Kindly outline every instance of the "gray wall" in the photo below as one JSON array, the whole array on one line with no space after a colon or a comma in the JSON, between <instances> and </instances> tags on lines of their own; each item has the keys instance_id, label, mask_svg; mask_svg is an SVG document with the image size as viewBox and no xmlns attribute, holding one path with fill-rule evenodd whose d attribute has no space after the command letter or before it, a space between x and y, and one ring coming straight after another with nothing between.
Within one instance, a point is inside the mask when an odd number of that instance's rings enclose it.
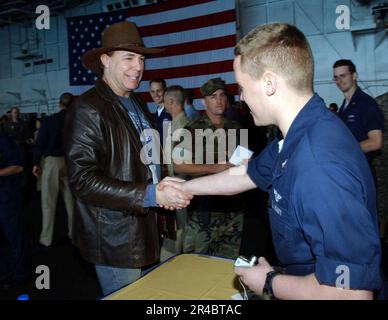
<instances>
[{"instance_id":1,"label":"gray wall","mask_svg":"<svg viewBox=\"0 0 388 320\"><path fill-rule=\"evenodd\" d=\"M66 91L70 91L68 83L68 54L66 20L67 17L103 12L105 0L98 0L89 5L81 6L71 10L66 11L64 16L54 16L50 18L50 30L37 30L35 27L35 21L32 21L26 26L16 24L0 28L0 115L8 109L11 104L20 104L23 112L41 112L52 113L57 111L57 104L59 95ZM33 65L26 67L25 64L34 60L23 60L15 59L15 57L21 56L21 49L29 46L29 51L36 51L43 58L35 60L49 59L53 59L52 63L47 64ZM20 100L6 91L20 93ZM41 93L37 92L31 89L39 89Z\"/></svg>"}]
</instances>

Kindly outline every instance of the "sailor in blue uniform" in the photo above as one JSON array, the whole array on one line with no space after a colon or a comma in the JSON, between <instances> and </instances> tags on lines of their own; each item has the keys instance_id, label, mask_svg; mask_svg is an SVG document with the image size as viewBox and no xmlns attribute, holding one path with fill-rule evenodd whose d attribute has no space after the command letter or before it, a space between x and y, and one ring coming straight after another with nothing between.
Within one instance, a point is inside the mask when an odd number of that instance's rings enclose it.
<instances>
[{"instance_id":1,"label":"sailor in blue uniform","mask_svg":"<svg viewBox=\"0 0 388 320\"><path fill-rule=\"evenodd\" d=\"M13 284L23 283L31 277L31 261L30 252L22 226L21 207L21 195L22 191L21 178L21 172L23 171L21 155L19 148L13 140L5 136L0 135L0 233L9 243L11 247L11 256L9 260L7 257L1 257L0 262L0 282L3 287Z\"/></svg>"},{"instance_id":2,"label":"sailor in blue uniform","mask_svg":"<svg viewBox=\"0 0 388 320\"><path fill-rule=\"evenodd\" d=\"M196 195L232 195L258 187L269 193L270 201L269 215L274 246L281 269L271 266L263 256L258 259L258 265L248 268L236 267L235 272L250 289L260 296L281 299L372 299L374 291L381 288L381 251L378 231L375 187L368 163L358 143L341 119L327 109L323 100L313 90L313 57L305 36L294 26L281 23L274 23L257 27L241 39L235 50L234 68L237 82L241 87L241 98L248 104L256 125L277 125L285 140L275 140L247 165L229 169L214 175L202 177L185 182L163 181L158 188L168 185Z\"/></svg>"}]
</instances>

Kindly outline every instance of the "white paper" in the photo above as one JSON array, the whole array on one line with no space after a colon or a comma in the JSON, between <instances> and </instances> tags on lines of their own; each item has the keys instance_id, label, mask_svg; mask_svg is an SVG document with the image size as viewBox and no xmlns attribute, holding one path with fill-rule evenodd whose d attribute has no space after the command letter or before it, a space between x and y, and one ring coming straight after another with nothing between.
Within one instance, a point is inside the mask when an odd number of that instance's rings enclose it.
<instances>
[{"instance_id":1,"label":"white paper","mask_svg":"<svg viewBox=\"0 0 388 320\"><path fill-rule=\"evenodd\" d=\"M250 150L246 148L239 145L235 150L229 160L229 162L233 164L234 165L241 165L244 159L245 160L250 159L253 154L254 153Z\"/></svg>"},{"instance_id":2,"label":"white paper","mask_svg":"<svg viewBox=\"0 0 388 320\"><path fill-rule=\"evenodd\" d=\"M230 297L234 300L245 300L242 293L238 293L233 295Z\"/></svg>"}]
</instances>

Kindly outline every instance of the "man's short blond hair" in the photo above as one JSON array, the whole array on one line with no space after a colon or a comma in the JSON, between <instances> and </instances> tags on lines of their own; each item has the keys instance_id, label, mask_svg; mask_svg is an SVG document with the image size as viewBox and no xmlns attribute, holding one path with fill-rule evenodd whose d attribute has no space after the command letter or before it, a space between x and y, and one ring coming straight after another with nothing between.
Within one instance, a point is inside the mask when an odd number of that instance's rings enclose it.
<instances>
[{"instance_id":1,"label":"man's short blond hair","mask_svg":"<svg viewBox=\"0 0 388 320\"><path fill-rule=\"evenodd\" d=\"M273 23L256 27L240 40L235 49L235 56L241 56L241 67L243 72L247 73L254 79L260 79L265 70L270 70L282 76L290 87L299 92L311 92L313 88L313 82L314 64L311 50L306 38L302 32L294 26L282 23Z\"/></svg>"}]
</instances>

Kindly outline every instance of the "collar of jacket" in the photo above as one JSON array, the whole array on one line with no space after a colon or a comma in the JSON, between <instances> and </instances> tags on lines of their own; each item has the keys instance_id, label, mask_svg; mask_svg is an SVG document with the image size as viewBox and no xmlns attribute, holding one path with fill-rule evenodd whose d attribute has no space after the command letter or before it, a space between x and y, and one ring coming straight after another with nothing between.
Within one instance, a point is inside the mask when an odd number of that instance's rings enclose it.
<instances>
[{"instance_id":1,"label":"collar of jacket","mask_svg":"<svg viewBox=\"0 0 388 320\"><path fill-rule=\"evenodd\" d=\"M121 104L117 96L104 80L103 81L100 77L96 82L95 86L99 95L104 99L119 106L124 110L127 114L126 110ZM130 92L130 97L140 107L149 123L150 123L151 127L154 128L150 113L146 104L133 92Z\"/></svg>"}]
</instances>

